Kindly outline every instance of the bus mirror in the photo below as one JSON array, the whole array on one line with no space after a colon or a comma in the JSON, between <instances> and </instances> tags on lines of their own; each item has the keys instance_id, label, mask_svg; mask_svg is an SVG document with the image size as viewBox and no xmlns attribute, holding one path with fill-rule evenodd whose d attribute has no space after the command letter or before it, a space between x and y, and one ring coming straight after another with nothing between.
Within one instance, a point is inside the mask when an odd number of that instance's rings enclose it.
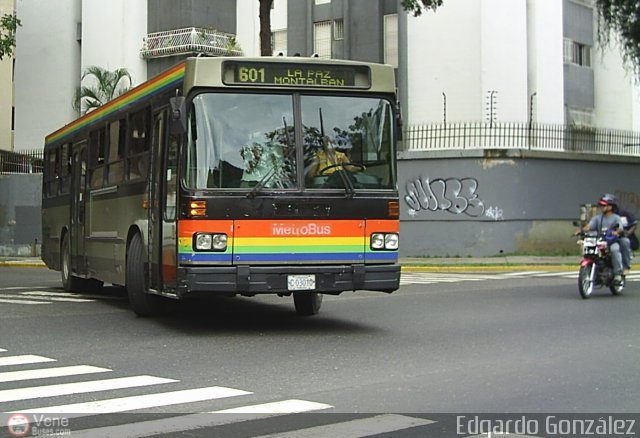
<instances>
[{"instance_id":1,"label":"bus mirror","mask_svg":"<svg viewBox=\"0 0 640 438\"><path fill-rule=\"evenodd\" d=\"M186 132L186 110L185 97L181 96L176 96L169 99L171 108L171 123L170 125L172 134L182 134Z\"/></svg>"}]
</instances>

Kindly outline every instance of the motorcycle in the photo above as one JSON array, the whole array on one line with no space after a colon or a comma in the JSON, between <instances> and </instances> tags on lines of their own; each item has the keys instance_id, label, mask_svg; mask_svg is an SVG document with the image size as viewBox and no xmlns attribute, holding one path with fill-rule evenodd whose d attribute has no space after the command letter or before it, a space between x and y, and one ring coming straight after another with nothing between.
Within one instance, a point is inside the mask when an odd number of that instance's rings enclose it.
<instances>
[{"instance_id":1,"label":"motorcycle","mask_svg":"<svg viewBox=\"0 0 640 438\"><path fill-rule=\"evenodd\" d=\"M614 280L614 275L613 268L609 246L617 240L617 237L612 235L609 230L603 234L596 231L581 231L577 234L580 239L578 242L582 247L582 252L583 258L580 265L578 284L580 295L584 300L590 297L595 287L608 287L613 295L621 295L625 285L625 277L618 281Z\"/></svg>"}]
</instances>

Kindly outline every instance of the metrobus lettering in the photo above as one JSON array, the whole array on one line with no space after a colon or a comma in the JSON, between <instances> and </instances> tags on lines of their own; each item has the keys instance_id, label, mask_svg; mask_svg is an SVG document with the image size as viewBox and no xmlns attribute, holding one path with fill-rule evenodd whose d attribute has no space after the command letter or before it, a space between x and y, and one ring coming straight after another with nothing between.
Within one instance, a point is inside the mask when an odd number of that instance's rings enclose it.
<instances>
[{"instance_id":1,"label":"metrobus lettering","mask_svg":"<svg viewBox=\"0 0 640 438\"><path fill-rule=\"evenodd\" d=\"M331 235L332 231L331 225L321 225L313 223L301 226L295 226L280 224L274 224L272 230L273 236L322 236Z\"/></svg>"}]
</instances>

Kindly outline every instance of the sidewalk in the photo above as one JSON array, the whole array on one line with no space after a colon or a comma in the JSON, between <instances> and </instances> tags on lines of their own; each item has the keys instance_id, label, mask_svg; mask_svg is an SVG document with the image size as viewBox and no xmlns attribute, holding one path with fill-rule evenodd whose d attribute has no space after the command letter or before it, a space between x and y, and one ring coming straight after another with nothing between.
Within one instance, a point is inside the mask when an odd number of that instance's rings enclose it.
<instances>
[{"instance_id":1,"label":"sidewalk","mask_svg":"<svg viewBox=\"0 0 640 438\"><path fill-rule=\"evenodd\" d=\"M410 257L401 258L402 271L413 272L432 272L436 271L461 272L528 271L564 271L577 269L582 258L579 254L574 256L514 256L442 258L436 257L432 258Z\"/></svg>"},{"instance_id":2,"label":"sidewalk","mask_svg":"<svg viewBox=\"0 0 640 438\"><path fill-rule=\"evenodd\" d=\"M464 271L468 272L499 271L559 271L577 269L581 259L579 255L573 256L518 256L450 258L428 257L405 257L400 259L403 271L412 272L423 272L442 271L457 272ZM46 267L39 257L6 257L0 256L0 266L23 267Z\"/></svg>"}]
</instances>

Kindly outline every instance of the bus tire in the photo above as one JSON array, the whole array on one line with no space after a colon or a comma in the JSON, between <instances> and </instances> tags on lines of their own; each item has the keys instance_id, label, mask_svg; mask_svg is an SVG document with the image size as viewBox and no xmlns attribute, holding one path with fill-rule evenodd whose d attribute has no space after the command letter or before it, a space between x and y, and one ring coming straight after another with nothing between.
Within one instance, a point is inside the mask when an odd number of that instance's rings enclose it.
<instances>
[{"instance_id":1,"label":"bus tire","mask_svg":"<svg viewBox=\"0 0 640 438\"><path fill-rule=\"evenodd\" d=\"M323 295L319 293L315 292L294 292L293 295L294 303L296 311L299 316L311 316L317 314L319 311L321 306Z\"/></svg>"},{"instance_id":2,"label":"bus tire","mask_svg":"<svg viewBox=\"0 0 640 438\"><path fill-rule=\"evenodd\" d=\"M148 293L145 271L144 254L141 235L136 233L132 238L128 248L126 260L126 288L131 308L139 316L144 317L157 315L163 312L164 308L164 301L162 297Z\"/></svg>"},{"instance_id":3,"label":"bus tire","mask_svg":"<svg viewBox=\"0 0 640 438\"><path fill-rule=\"evenodd\" d=\"M82 278L77 277L72 274L71 265L70 242L69 235L67 232L63 238L61 249L61 259L60 263L61 271L61 277L63 289L68 292L81 292L84 290L85 282Z\"/></svg>"}]
</instances>

